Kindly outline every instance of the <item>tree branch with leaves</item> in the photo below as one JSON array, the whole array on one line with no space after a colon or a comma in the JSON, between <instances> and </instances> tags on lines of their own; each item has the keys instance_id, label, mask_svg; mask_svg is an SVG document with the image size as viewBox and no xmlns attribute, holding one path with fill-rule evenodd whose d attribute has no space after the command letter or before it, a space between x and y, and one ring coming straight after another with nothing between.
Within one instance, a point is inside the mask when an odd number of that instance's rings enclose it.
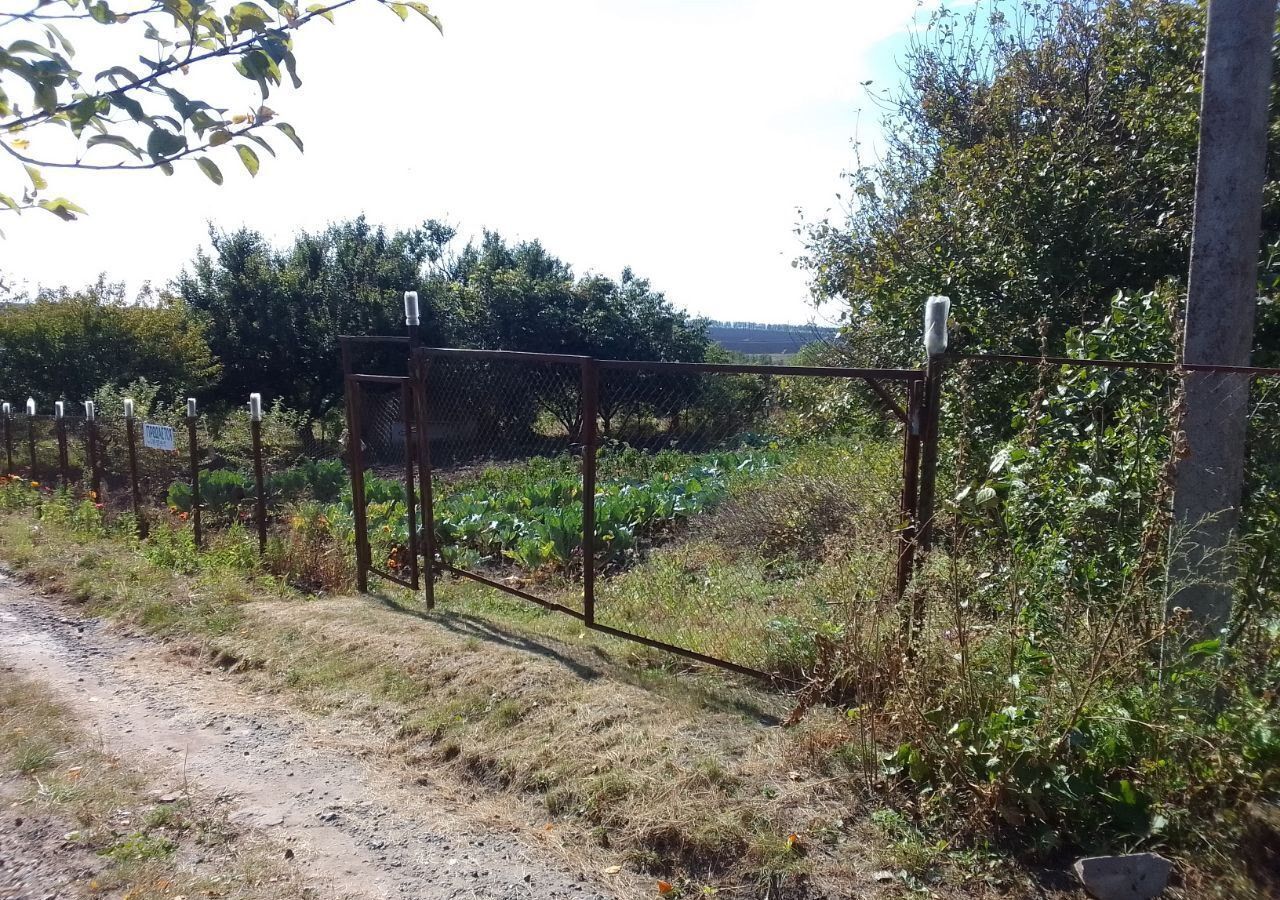
<instances>
[{"instance_id":1,"label":"tree branch with leaves","mask_svg":"<svg viewBox=\"0 0 1280 900\"><path fill-rule=\"evenodd\" d=\"M335 0L299 8L287 0L265 0L267 9L250 0L232 3L218 0L138 0L125 10L112 9L107 0L42 0L23 12L0 12L0 157L12 160L21 188L0 191L0 211L44 210L69 221L86 211L65 196L50 197L46 169L75 169L93 171L157 170L172 175L176 163L193 162L215 185L224 182L215 154L233 151L252 177L260 168L259 150L276 155L267 137L274 128L301 151L304 145L296 130L265 103L287 74L294 88L301 87L295 50L295 34L317 18L334 23L335 12L360 0ZM141 22L139 66L111 65L90 76L77 67L76 50L62 27L78 29L77 40L96 27L119 29L136 20ZM259 101L237 112L184 90L193 70L209 69L222 60L240 76L256 83ZM425 3L372 0L404 20L416 12L440 30L442 24ZM60 131L71 135L75 143L53 150L44 134Z\"/></svg>"}]
</instances>

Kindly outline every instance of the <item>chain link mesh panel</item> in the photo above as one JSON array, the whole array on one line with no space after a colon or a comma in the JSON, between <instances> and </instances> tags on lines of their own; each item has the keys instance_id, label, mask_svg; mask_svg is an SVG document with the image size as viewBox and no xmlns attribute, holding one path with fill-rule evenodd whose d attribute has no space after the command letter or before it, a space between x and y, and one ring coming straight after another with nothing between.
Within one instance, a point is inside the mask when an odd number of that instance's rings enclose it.
<instances>
[{"instance_id":1,"label":"chain link mesh panel","mask_svg":"<svg viewBox=\"0 0 1280 900\"><path fill-rule=\"evenodd\" d=\"M719 372L687 367L600 364L463 354L431 355L426 382L436 541L443 562L584 613L584 462L594 466L594 622L603 626L748 668L794 672L810 661L815 634L835 629L847 604L884 604L892 598L901 518L901 422L865 382L842 377ZM584 460L590 403L596 401L596 450ZM897 405L905 407L905 392L897 387Z\"/></svg>"},{"instance_id":2,"label":"chain link mesh panel","mask_svg":"<svg viewBox=\"0 0 1280 900\"><path fill-rule=\"evenodd\" d=\"M603 625L756 670L793 675L811 666L815 635L837 633L849 613L891 604L901 519L901 422L865 381L841 377L687 371L674 368L606 367L601 371L596 530L596 621ZM905 390L888 383L884 390L905 408Z\"/></svg>"},{"instance_id":3,"label":"chain link mesh panel","mask_svg":"<svg viewBox=\"0 0 1280 900\"><path fill-rule=\"evenodd\" d=\"M413 549L418 545L419 527L414 465L406 462L406 455L415 453L408 437L411 428L412 408L406 378L396 383L355 382L351 385L359 408L359 453L363 464L367 522L371 563L375 569L405 580L411 580L416 566Z\"/></svg>"},{"instance_id":4,"label":"chain link mesh panel","mask_svg":"<svg viewBox=\"0 0 1280 900\"><path fill-rule=\"evenodd\" d=\"M505 579L515 586L576 609L582 609L581 584L583 520L581 454L583 435L581 366L571 362L538 362L443 355L430 357L426 381L427 429L432 467L436 544L440 558L447 564L491 578Z\"/></svg>"}]
</instances>

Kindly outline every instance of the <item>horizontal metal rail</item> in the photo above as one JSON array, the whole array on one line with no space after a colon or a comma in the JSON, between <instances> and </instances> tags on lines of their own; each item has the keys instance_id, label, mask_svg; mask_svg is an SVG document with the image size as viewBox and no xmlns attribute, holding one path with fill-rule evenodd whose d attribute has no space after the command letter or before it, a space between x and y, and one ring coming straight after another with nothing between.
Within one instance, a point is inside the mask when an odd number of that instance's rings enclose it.
<instances>
[{"instance_id":1,"label":"horizontal metal rail","mask_svg":"<svg viewBox=\"0 0 1280 900\"><path fill-rule=\"evenodd\" d=\"M386 384L403 385L409 381L408 376L383 375L358 373L353 373L346 376L347 379L354 382L380 384Z\"/></svg>"},{"instance_id":2,"label":"horizontal metal rail","mask_svg":"<svg viewBox=\"0 0 1280 900\"><path fill-rule=\"evenodd\" d=\"M561 604L538 597L532 594L480 575L476 573L441 562L436 562L435 567L449 572L457 576L464 577L534 603L551 610L564 613L580 620L585 620L583 612Z\"/></svg>"},{"instance_id":3,"label":"horizontal metal rail","mask_svg":"<svg viewBox=\"0 0 1280 900\"><path fill-rule=\"evenodd\" d=\"M890 369L743 364L616 360L598 360L598 366L602 369L663 372L692 374L696 373L717 374L747 374L789 376L805 376L873 379L911 382L923 379L923 371L916 369Z\"/></svg>"},{"instance_id":4,"label":"horizontal metal rail","mask_svg":"<svg viewBox=\"0 0 1280 900\"><path fill-rule=\"evenodd\" d=\"M1222 374L1236 374L1266 377L1280 376L1280 368L1267 368L1240 366L1199 364L1171 362L1105 359L1093 359L1002 354L970 354L948 353L944 357L949 361L967 361L1037 365L1056 365L1074 367L1089 367L1115 369L1150 370L1179 372L1204 372Z\"/></svg>"},{"instance_id":5,"label":"horizontal metal rail","mask_svg":"<svg viewBox=\"0 0 1280 900\"><path fill-rule=\"evenodd\" d=\"M375 344L380 343L402 345L410 344L408 336L381 336L359 335L340 335L338 340L342 343L355 344Z\"/></svg>"},{"instance_id":6,"label":"horizontal metal rail","mask_svg":"<svg viewBox=\"0 0 1280 900\"><path fill-rule=\"evenodd\" d=\"M697 652L692 650L639 635L596 622L586 625L589 629L634 642L656 649L673 653L709 665L725 669L740 674L776 684L792 684L790 680L753 668Z\"/></svg>"},{"instance_id":7,"label":"horizontal metal rail","mask_svg":"<svg viewBox=\"0 0 1280 900\"><path fill-rule=\"evenodd\" d=\"M568 364L579 365L591 358L583 355L542 353L519 351L457 348L423 348L421 352L430 357L445 357L501 361L526 362L545 364Z\"/></svg>"},{"instance_id":8,"label":"horizontal metal rail","mask_svg":"<svg viewBox=\"0 0 1280 900\"><path fill-rule=\"evenodd\" d=\"M415 590L415 586L411 583L396 576L392 575L373 566L368 566L368 571L373 574L411 590Z\"/></svg>"}]
</instances>

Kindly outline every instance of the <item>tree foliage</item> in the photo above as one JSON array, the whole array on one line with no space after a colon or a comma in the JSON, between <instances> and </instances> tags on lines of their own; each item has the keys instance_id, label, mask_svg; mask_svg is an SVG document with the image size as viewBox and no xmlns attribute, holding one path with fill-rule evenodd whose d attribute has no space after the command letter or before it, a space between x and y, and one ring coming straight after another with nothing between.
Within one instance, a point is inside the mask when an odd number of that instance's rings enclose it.
<instances>
[{"instance_id":1,"label":"tree foliage","mask_svg":"<svg viewBox=\"0 0 1280 900\"><path fill-rule=\"evenodd\" d=\"M0 210L44 209L63 219L74 219L85 210L64 197L49 196L45 170L55 168L98 170L158 169L170 175L176 162L191 161L217 185L224 179L215 157L235 154L251 176L258 174L261 152L276 154L266 135L283 136L302 151L303 143L296 130L265 103L286 76L295 88L301 86L295 49L295 34L318 18L333 22L335 12L356 0L334 0L301 8L288 0L266 0L268 9L251 0L31 0L28 10L0 12L0 148L15 164L13 174L19 180L0 192ZM214 96L192 97L192 70L203 72L221 62L256 85L260 101L242 109L229 109ZM92 75L79 69L75 42L96 47L104 40L103 29L127 35L118 58ZM375 0L403 20L415 11L440 29L440 23L423 1ZM56 141L60 128L74 139L70 145ZM49 147L74 147L74 153Z\"/></svg>"},{"instance_id":2,"label":"tree foliage","mask_svg":"<svg viewBox=\"0 0 1280 900\"><path fill-rule=\"evenodd\" d=\"M53 400L64 399L74 404L92 397L103 385L119 385L143 378L170 397L206 387L217 377L218 370L203 329L181 300L166 294L144 297L132 302L124 295L123 286L100 282L81 291L63 290L43 292L30 301L10 303L0 313L0 394L16 404L30 394L47 411Z\"/></svg>"},{"instance_id":3,"label":"tree foliage","mask_svg":"<svg viewBox=\"0 0 1280 900\"><path fill-rule=\"evenodd\" d=\"M682 360L702 360L709 346L704 323L674 308L648 281L625 269L618 281L595 273L576 278L570 266L535 241L510 243L492 231L458 249L454 228L437 221L394 233L359 218L315 233L299 233L288 247L277 248L253 230L212 233L212 253L200 252L174 286L202 317L224 373L210 398L234 406L255 390L283 400L291 407L318 418L341 401L340 334L403 334L403 291L419 291L422 341L430 345L593 355L600 357ZM508 397L527 416L529 398ZM403 360L388 361L403 372Z\"/></svg>"},{"instance_id":4,"label":"tree foliage","mask_svg":"<svg viewBox=\"0 0 1280 900\"><path fill-rule=\"evenodd\" d=\"M927 294L949 293L957 299L958 346L1033 353L1040 349L1039 319L1048 319L1048 346L1060 350L1069 329L1102 321L1117 290L1148 291L1167 279L1185 280L1192 217L1204 6L1175 0L1018 0L981 3L964 11L942 6L911 42L904 59L904 87L878 97L885 107L885 150L878 161L857 167L850 176L853 201L847 220L810 223L807 260L817 297L839 297L847 307L850 335L862 354L889 362L918 358L920 313ZM1280 186L1273 176L1280 159L1280 126L1273 121L1263 243L1274 248L1280 236Z\"/></svg>"}]
</instances>

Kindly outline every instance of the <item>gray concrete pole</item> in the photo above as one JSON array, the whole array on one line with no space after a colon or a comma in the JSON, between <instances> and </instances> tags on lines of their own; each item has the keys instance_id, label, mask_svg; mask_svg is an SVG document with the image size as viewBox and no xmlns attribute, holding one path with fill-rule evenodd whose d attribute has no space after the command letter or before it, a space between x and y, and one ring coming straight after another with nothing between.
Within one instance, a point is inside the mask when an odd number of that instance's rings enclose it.
<instances>
[{"instance_id":1,"label":"gray concrete pole","mask_svg":"<svg viewBox=\"0 0 1280 900\"><path fill-rule=\"evenodd\" d=\"M1209 0L1193 230L1184 339L1184 362L1196 364L1248 365L1253 338L1267 129L1277 0ZM1185 455L1177 465L1174 502L1174 543L1171 549L1169 608L1187 608L1204 634L1218 632L1230 618L1236 570L1229 553L1240 515L1249 393L1247 377L1193 372L1185 377Z\"/></svg>"}]
</instances>

